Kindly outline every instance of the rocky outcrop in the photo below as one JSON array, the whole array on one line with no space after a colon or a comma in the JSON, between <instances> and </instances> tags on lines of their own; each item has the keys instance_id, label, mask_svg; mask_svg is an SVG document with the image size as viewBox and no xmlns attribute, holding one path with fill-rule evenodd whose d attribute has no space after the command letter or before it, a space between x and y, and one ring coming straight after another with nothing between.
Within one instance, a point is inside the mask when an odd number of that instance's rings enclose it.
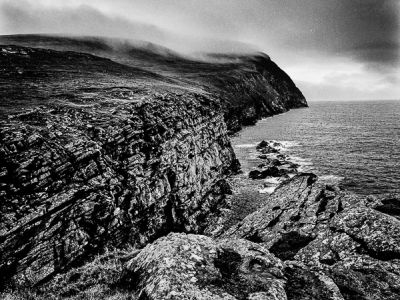
<instances>
[{"instance_id":1,"label":"rocky outcrop","mask_svg":"<svg viewBox=\"0 0 400 300\"><path fill-rule=\"evenodd\" d=\"M51 282L41 287L40 292L35 296L40 299L52 299L58 297L74 297L79 299L91 294L95 296L100 295L106 299L114 297L121 299L205 299L256 299L275 300L298 299L317 299L342 300L339 290L330 278L297 262L282 262L268 251L264 246L242 239L215 240L209 237L200 235L172 233L157 240L140 251L121 253L110 253L105 255L84 267L69 272L63 275L59 275ZM99 278L96 282L92 281L93 276Z\"/></svg>"},{"instance_id":2,"label":"rocky outcrop","mask_svg":"<svg viewBox=\"0 0 400 300\"><path fill-rule=\"evenodd\" d=\"M268 177L281 177L281 179L288 179L291 175L293 176L298 173L298 165L288 160L288 155L280 153L280 149L284 146L278 142L268 141L262 141L256 147L257 151L262 154L257 157L263 160L263 163L259 164L257 169L251 170L249 173L249 178L254 179L264 179Z\"/></svg>"},{"instance_id":3,"label":"rocky outcrop","mask_svg":"<svg viewBox=\"0 0 400 300\"><path fill-rule=\"evenodd\" d=\"M136 286L139 297L147 299L284 299L284 284L283 265L272 255L261 246L244 240L225 240L215 241L205 236L177 234L170 234L143 249L140 253L127 264L127 272L124 277L132 278L136 281L132 286Z\"/></svg>"},{"instance_id":4,"label":"rocky outcrop","mask_svg":"<svg viewBox=\"0 0 400 300\"><path fill-rule=\"evenodd\" d=\"M301 174L283 185L270 197L263 208L248 216L241 222L226 232L223 238L243 238L261 244L277 257L284 261L297 261L322 274L337 285L344 299L397 299L400 294L400 239L399 220L394 216L382 212L382 201L388 203L383 199L368 197L361 197L342 191L335 187L320 183L314 174ZM293 280L299 280L296 274Z\"/></svg>"},{"instance_id":5,"label":"rocky outcrop","mask_svg":"<svg viewBox=\"0 0 400 300\"><path fill-rule=\"evenodd\" d=\"M301 174L280 186L268 200L263 208L255 212L230 229L221 238L213 238L202 235L179 233L171 233L156 240L140 250L132 250L108 252L86 265L59 275L39 288L33 295L38 299L57 299L66 297L81 299L89 296L110 299L270 299L278 300L319 299L341 300L360 299L398 299L400 276L400 240L399 221L395 212L391 215L381 212L383 204L399 199L398 195L388 195L384 197L359 197L324 184L313 174Z\"/></svg>"}]
</instances>

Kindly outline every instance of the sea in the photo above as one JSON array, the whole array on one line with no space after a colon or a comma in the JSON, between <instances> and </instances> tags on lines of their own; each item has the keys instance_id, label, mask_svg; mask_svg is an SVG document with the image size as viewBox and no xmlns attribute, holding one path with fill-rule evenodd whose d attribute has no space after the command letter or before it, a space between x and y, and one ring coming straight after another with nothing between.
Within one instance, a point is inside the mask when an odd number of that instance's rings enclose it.
<instances>
[{"instance_id":1,"label":"sea","mask_svg":"<svg viewBox=\"0 0 400 300\"><path fill-rule=\"evenodd\" d=\"M233 137L232 141L237 157L241 163L244 177L260 163L256 149L256 145L263 140L280 142L283 146L281 151L289 156L290 160L300 165L299 172L312 172L316 174L324 181L337 184L342 188L364 195L369 194L400 193L400 101L376 100L378 101L331 101L309 102L309 108L295 109L282 114L260 120L255 126L248 126ZM272 192L274 188L270 187L266 190ZM261 185L259 192L263 192ZM264 183L263 187L268 186Z\"/></svg>"}]
</instances>

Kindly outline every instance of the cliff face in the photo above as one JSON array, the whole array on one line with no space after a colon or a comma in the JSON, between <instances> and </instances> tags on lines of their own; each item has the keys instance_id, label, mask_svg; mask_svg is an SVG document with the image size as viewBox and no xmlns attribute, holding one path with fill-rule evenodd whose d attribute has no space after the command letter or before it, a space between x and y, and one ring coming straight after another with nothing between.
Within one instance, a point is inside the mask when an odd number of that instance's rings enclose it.
<instances>
[{"instance_id":1,"label":"cliff face","mask_svg":"<svg viewBox=\"0 0 400 300\"><path fill-rule=\"evenodd\" d=\"M216 112L216 103L202 96L186 94L184 95L152 96L151 102L144 101L136 105L113 105L113 113L108 113L109 104L101 103L95 110L57 109L43 109L17 116L4 124L1 135L1 160L4 164L1 169L2 194L1 245L1 275L23 270L38 279L76 263L108 246L138 246L170 231L199 232L206 217L223 205L224 193L230 190L223 178L234 169L236 162L235 156L229 142L222 116Z\"/></svg>"},{"instance_id":2,"label":"cliff face","mask_svg":"<svg viewBox=\"0 0 400 300\"><path fill-rule=\"evenodd\" d=\"M225 206L224 197L230 190L225 177L238 169L238 164L229 141L228 132L238 130L242 124L253 123L256 119L295 107L307 105L304 98L291 81L286 79L265 61L255 63L251 60L241 59L239 63L211 64L185 60L172 62L166 61L158 74L152 69L139 68L89 54L38 49L15 46L4 46L0 52L2 92L0 146L0 265L1 283L7 283L15 274L31 284L43 282L55 274L81 264L108 247L142 246L171 231L200 233L209 218Z\"/></svg>"}]
</instances>

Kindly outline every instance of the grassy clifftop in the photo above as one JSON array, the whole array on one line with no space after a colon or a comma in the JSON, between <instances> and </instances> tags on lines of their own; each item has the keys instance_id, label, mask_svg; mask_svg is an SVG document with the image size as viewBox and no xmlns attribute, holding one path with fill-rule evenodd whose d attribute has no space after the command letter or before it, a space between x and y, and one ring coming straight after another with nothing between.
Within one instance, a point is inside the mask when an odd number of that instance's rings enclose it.
<instances>
[{"instance_id":1,"label":"grassy clifftop","mask_svg":"<svg viewBox=\"0 0 400 300\"><path fill-rule=\"evenodd\" d=\"M133 44L126 41L97 38L59 37L32 35L0 36L0 44L25 46L34 48L16 49L9 51L3 47L0 58L3 71L0 76L2 84L0 110L5 114L10 109L14 111L19 107L26 107L49 103L58 99L76 99L90 97L87 93L96 94L103 94L106 89L120 88L129 90L132 95L140 94L138 90L147 88L153 90L183 90L211 94L218 97L225 112L225 118L230 131L238 131L242 124L252 124L259 118L283 112L291 108L307 106L305 98L287 74L283 71L264 53L242 54L215 54L203 55L202 60L185 57L157 45L142 42Z\"/></svg>"}]
</instances>

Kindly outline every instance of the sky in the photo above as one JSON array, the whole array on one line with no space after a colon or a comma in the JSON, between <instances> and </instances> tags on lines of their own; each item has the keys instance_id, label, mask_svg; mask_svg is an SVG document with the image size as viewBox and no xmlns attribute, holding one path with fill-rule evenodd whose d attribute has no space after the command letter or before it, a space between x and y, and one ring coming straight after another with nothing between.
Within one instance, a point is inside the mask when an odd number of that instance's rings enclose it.
<instances>
[{"instance_id":1,"label":"sky","mask_svg":"<svg viewBox=\"0 0 400 300\"><path fill-rule=\"evenodd\" d=\"M37 33L48 33L105 36L144 40L160 44L184 53L203 52L261 51L266 53L283 69L288 73L309 100L355 100L400 99L400 0L111 0L0 0L0 34Z\"/></svg>"}]
</instances>

